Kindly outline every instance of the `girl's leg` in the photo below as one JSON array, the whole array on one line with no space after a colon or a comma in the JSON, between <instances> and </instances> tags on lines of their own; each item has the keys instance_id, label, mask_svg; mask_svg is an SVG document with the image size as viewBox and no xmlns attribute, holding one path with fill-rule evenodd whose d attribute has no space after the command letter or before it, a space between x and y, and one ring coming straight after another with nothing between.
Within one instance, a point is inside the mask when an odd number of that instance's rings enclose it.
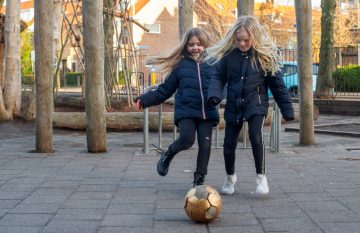
<instances>
[{"instance_id":1,"label":"girl's leg","mask_svg":"<svg viewBox=\"0 0 360 233\"><path fill-rule=\"evenodd\" d=\"M253 155L255 163L256 173L259 174L265 174L265 152L263 140L263 127L265 116L257 115L254 116L248 120L249 130L249 136L252 148Z\"/></svg>"},{"instance_id":2,"label":"girl's leg","mask_svg":"<svg viewBox=\"0 0 360 233\"><path fill-rule=\"evenodd\" d=\"M237 178L235 172L235 156L236 158L235 152L241 127L242 127L242 121L240 125L226 124L225 132L224 145L224 153L225 167L227 175L226 175L225 179L224 184L221 189L222 194L233 194L234 192L234 187L237 180Z\"/></svg>"},{"instance_id":3,"label":"girl's leg","mask_svg":"<svg viewBox=\"0 0 360 233\"><path fill-rule=\"evenodd\" d=\"M183 150L189 149L194 143L195 141L195 135L197 124L195 120L193 119L181 119L178 124L180 133L179 132L179 136L169 147L169 151L170 149L171 153L176 154Z\"/></svg>"},{"instance_id":4,"label":"girl's leg","mask_svg":"<svg viewBox=\"0 0 360 233\"><path fill-rule=\"evenodd\" d=\"M239 134L242 126L242 121L240 125L230 124L226 124L225 131L224 146L223 144L224 149L223 152L225 164L226 173L229 175L233 175L235 172L235 156L236 158L235 152L238 141Z\"/></svg>"},{"instance_id":5,"label":"girl's leg","mask_svg":"<svg viewBox=\"0 0 360 233\"><path fill-rule=\"evenodd\" d=\"M257 175L256 180L257 185L256 190L256 194L261 194L263 195L268 193L269 191L269 187L267 182L267 178L265 175L265 152L263 140L263 126L265 118L265 116L255 116L248 120L249 126L249 135L252 147L252 150L254 158L256 170Z\"/></svg>"},{"instance_id":6,"label":"girl's leg","mask_svg":"<svg viewBox=\"0 0 360 233\"><path fill-rule=\"evenodd\" d=\"M202 185L204 182L205 176L207 173L207 169L211 151L212 131L213 121L199 120L197 126L197 136L199 151L198 149L197 160L196 171L194 174L194 186L197 185Z\"/></svg>"},{"instance_id":7,"label":"girl's leg","mask_svg":"<svg viewBox=\"0 0 360 233\"><path fill-rule=\"evenodd\" d=\"M180 120L178 126L179 124L180 135L178 139L169 146L167 150L163 153L157 165L157 170L159 175L164 176L168 173L168 169L171 162L174 156L179 152L186 149L190 148L193 144L195 140L196 123L194 120L190 119L182 119L183 120Z\"/></svg>"}]
</instances>

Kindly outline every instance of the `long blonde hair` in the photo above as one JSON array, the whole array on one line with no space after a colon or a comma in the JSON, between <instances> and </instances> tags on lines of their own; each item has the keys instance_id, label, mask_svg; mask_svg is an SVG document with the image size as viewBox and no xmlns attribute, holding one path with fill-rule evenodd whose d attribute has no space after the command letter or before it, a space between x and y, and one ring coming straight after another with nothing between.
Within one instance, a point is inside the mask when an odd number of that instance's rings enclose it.
<instances>
[{"instance_id":1,"label":"long blonde hair","mask_svg":"<svg viewBox=\"0 0 360 233\"><path fill-rule=\"evenodd\" d=\"M146 63L150 65L155 65L159 71L165 72L166 73L172 70L179 61L185 56L190 56L187 52L186 47L188 42L191 38L195 36L200 42L203 47L206 48L212 45L212 40L210 36L203 30L199 28L195 27L188 30L186 32L183 37L181 42L169 55L161 57L156 57L149 60Z\"/></svg>"},{"instance_id":2,"label":"long blonde hair","mask_svg":"<svg viewBox=\"0 0 360 233\"><path fill-rule=\"evenodd\" d=\"M230 29L229 29L224 38L212 47L206 49L206 56L204 60L207 61L211 60L213 64L215 63L232 51L236 47L235 44L236 33L244 29L250 36L253 42L253 53L251 61L252 66L257 68L257 61L258 61L262 70L266 73L270 72L273 74L281 69L280 58L279 52L266 26L260 24L253 16L240 16L234 23Z\"/></svg>"}]
</instances>

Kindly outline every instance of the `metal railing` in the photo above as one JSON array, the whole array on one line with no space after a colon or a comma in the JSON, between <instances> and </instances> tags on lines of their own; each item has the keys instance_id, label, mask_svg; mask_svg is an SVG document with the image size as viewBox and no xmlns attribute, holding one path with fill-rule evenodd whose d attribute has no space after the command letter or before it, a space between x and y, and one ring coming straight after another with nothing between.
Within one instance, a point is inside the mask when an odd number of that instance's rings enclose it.
<instances>
[{"instance_id":1,"label":"metal railing","mask_svg":"<svg viewBox=\"0 0 360 233\"><path fill-rule=\"evenodd\" d=\"M270 135L270 144L269 148L276 153L280 153L281 139L281 115L280 110L276 103L274 102L272 114L271 130ZM143 111L144 115L143 138L143 153L147 155L150 151L150 149L158 149L157 147L150 148L149 143L149 109L144 107ZM162 148L162 104L159 105L158 124L158 147ZM242 137L243 139L241 148L251 148L247 146L247 122L244 122L242 129ZM223 148L219 146L219 125L215 126L214 138L215 136L214 144L214 148ZM146 88L145 93L156 89L158 85L154 85ZM175 141L177 137L177 128L174 124L173 133L173 140Z\"/></svg>"}]
</instances>

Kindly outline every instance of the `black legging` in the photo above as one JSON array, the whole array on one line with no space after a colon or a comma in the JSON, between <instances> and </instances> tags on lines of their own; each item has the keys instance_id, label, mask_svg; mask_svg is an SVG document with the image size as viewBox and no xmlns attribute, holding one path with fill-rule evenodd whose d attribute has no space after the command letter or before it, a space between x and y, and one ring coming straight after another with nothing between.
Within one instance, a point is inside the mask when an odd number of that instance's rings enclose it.
<instances>
[{"instance_id":1,"label":"black legging","mask_svg":"<svg viewBox=\"0 0 360 233\"><path fill-rule=\"evenodd\" d=\"M262 135L262 131L265 117L260 115L255 115L248 120L249 131L249 135L252 148L253 155L255 163L256 173L259 174L265 174L265 153ZM237 124L226 124L225 132L224 145L224 155L226 174L231 175L235 173L235 156L236 158L235 151L237 146L239 134L243 124L243 120Z\"/></svg>"},{"instance_id":2,"label":"black legging","mask_svg":"<svg viewBox=\"0 0 360 233\"><path fill-rule=\"evenodd\" d=\"M171 144L168 149L171 154L176 154L183 150L188 149L194 144L195 140L195 132L197 132L198 145L199 149L198 150L196 170L198 174L207 175L207 169L210 156L211 149L212 131L213 123L214 122L200 119L182 119L178 122L178 126L180 131L180 135L178 139Z\"/></svg>"}]
</instances>

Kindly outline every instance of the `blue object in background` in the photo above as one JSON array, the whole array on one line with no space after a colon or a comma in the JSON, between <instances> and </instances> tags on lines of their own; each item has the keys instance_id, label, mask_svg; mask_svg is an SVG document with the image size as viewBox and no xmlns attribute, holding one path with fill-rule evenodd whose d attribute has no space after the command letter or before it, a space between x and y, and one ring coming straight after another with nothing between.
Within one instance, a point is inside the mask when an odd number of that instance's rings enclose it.
<instances>
[{"instance_id":1,"label":"blue object in background","mask_svg":"<svg viewBox=\"0 0 360 233\"><path fill-rule=\"evenodd\" d=\"M282 67L283 73L283 77L285 85L290 93L291 97L298 97L299 81L298 69L298 65L296 61L285 61L287 62L282 62L283 68ZM313 71L312 79L313 83L313 91L317 90L316 89L316 81L318 73L318 64L314 63L312 71ZM273 96L270 90L269 90L268 94L271 98Z\"/></svg>"}]
</instances>

